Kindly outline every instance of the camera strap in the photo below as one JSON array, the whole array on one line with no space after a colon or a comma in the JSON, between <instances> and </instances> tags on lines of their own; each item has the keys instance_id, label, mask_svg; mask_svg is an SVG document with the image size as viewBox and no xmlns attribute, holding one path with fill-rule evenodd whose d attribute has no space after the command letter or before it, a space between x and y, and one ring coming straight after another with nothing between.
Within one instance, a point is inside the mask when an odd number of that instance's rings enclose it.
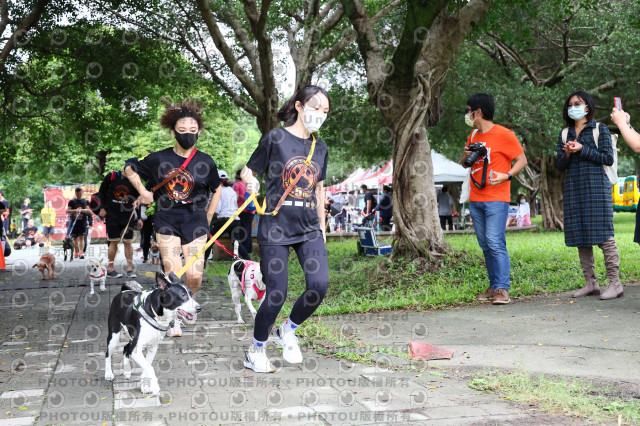
<instances>
[{"instance_id":1,"label":"camera strap","mask_svg":"<svg viewBox=\"0 0 640 426\"><path fill-rule=\"evenodd\" d=\"M484 158L482 176L480 185L474 178L472 173L471 175L470 173L470 178L471 180L478 189L483 189L486 185L486 178L487 174L488 162L486 158Z\"/></svg>"}]
</instances>

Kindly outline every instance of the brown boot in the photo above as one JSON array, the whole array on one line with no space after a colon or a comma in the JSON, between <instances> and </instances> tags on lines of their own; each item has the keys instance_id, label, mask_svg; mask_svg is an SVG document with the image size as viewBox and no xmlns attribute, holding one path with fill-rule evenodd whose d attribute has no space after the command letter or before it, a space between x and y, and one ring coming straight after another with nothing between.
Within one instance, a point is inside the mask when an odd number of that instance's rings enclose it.
<instances>
[{"instance_id":1,"label":"brown boot","mask_svg":"<svg viewBox=\"0 0 640 426\"><path fill-rule=\"evenodd\" d=\"M494 290L493 288L489 286L486 290L485 293L477 295L476 298L476 300L481 301L486 301L493 298L494 296Z\"/></svg>"},{"instance_id":2,"label":"brown boot","mask_svg":"<svg viewBox=\"0 0 640 426\"><path fill-rule=\"evenodd\" d=\"M510 300L509 295L507 290L503 289L498 289L494 291L493 302L491 302L495 305L501 305L510 303Z\"/></svg>"},{"instance_id":3,"label":"brown boot","mask_svg":"<svg viewBox=\"0 0 640 426\"><path fill-rule=\"evenodd\" d=\"M624 296L623 287L619 281L615 282L616 283L611 283L608 287L602 294L600 297L601 300L606 300L619 298Z\"/></svg>"},{"instance_id":4,"label":"brown boot","mask_svg":"<svg viewBox=\"0 0 640 426\"><path fill-rule=\"evenodd\" d=\"M610 284L606 291L600 296L600 299L605 300L614 299L619 297L623 297L623 287L619 280L619 257L617 247L614 238L612 237L599 245L603 252L605 262L607 278L609 279Z\"/></svg>"},{"instance_id":5,"label":"brown boot","mask_svg":"<svg viewBox=\"0 0 640 426\"><path fill-rule=\"evenodd\" d=\"M597 283L591 280L589 280L582 288L576 291L572 294L572 298L583 297L593 295L600 295L601 293L600 289Z\"/></svg>"},{"instance_id":6,"label":"brown boot","mask_svg":"<svg viewBox=\"0 0 640 426\"><path fill-rule=\"evenodd\" d=\"M595 274L594 265L593 247L589 246L585 247L578 247L579 254L579 258L585 279L586 285L572 294L573 298L589 296L590 295L600 295L600 291Z\"/></svg>"}]
</instances>

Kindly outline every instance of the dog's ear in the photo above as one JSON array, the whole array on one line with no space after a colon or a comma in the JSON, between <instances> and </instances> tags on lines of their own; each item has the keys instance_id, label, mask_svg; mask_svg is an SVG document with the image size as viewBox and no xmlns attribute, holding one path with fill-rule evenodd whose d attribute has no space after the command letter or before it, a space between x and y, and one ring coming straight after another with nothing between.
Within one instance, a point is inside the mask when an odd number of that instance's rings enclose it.
<instances>
[{"instance_id":1,"label":"dog's ear","mask_svg":"<svg viewBox=\"0 0 640 426\"><path fill-rule=\"evenodd\" d=\"M171 283L169 282L164 274L160 272L156 272L156 283L158 287L162 290L166 290L167 288Z\"/></svg>"},{"instance_id":2,"label":"dog's ear","mask_svg":"<svg viewBox=\"0 0 640 426\"><path fill-rule=\"evenodd\" d=\"M101 263L103 262L103 258L101 258L98 263L102 264Z\"/></svg>"},{"instance_id":3,"label":"dog's ear","mask_svg":"<svg viewBox=\"0 0 640 426\"><path fill-rule=\"evenodd\" d=\"M38 263L37 263L33 265L32 268L34 268L38 267Z\"/></svg>"},{"instance_id":4,"label":"dog's ear","mask_svg":"<svg viewBox=\"0 0 640 426\"><path fill-rule=\"evenodd\" d=\"M179 284L180 282L180 278L178 278L176 274L173 271L169 273L168 277L171 284Z\"/></svg>"}]
</instances>

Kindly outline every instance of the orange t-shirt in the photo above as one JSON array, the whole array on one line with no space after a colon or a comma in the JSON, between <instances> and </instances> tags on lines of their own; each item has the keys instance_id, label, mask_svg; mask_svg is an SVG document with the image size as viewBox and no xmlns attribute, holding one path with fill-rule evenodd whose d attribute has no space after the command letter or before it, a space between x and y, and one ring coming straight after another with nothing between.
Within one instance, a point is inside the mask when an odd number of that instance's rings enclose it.
<instances>
[{"instance_id":1,"label":"orange t-shirt","mask_svg":"<svg viewBox=\"0 0 640 426\"><path fill-rule=\"evenodd\" d=\"M482 143L487 149L487 158L488 164L487 169L486 186L482 189L478 189L473 182L470 182L470 201L475 202L502 201L510 203L510 181L506 181L496 186L489 185L490 175L491 171L502 173L507 173L511 168L512 161L518 156L524 152L522 147L515 134L510 130L500 125L494 124L490 130L484 133L476 132L472 140L470 134L465 147L472 143ZM471 176L479 183L481 183L484 159L480 159L471 166Z\"/></svg>"}]
</instances>

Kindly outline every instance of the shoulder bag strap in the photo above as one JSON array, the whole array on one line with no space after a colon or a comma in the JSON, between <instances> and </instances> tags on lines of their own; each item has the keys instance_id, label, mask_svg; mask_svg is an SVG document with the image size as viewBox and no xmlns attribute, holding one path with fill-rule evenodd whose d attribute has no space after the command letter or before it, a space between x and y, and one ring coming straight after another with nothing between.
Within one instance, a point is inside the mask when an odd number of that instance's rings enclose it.
<instances>
[{"instance_id":1,"label":"shoulder bag strap","mask_svg":"<svg viewBox=\"0 0 640 426\"><path fill-rule=\"evenodd\" d=\"M152 188L151 192L153 193L159 189L173 179L180 171L181 170L185 170L187 166L197 151L195 147L190 154L179 168L175 170L161 182Z\"/></svg>"}]
</instances>

